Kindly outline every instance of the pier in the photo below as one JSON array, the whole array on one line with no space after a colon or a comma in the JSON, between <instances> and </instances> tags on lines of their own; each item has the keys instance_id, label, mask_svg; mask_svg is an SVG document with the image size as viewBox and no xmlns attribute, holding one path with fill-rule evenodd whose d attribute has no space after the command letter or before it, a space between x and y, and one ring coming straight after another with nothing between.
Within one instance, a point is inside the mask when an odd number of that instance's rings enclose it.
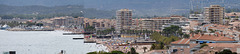
<instances>
[{"instance_id":1,"label":"pier","mask_svg":"<svg viewBox=\"0 0 240 54\"><path fill-rule=\"evenodd\" d=\"M96 43L96 41L94 40L86 39L85 38L84 43Z\"/></svg>"},{"instance_id":2,"label":"pier","mask_svg":"<svg viewBox=\"0 0 240 54\"><path fill-rule=\"evenodd\" d=\"M63 35L79 35L84 34L85 35L94 34L92 33L85 32L83 33L63 33Z\"/></svg>"}]
</instances>

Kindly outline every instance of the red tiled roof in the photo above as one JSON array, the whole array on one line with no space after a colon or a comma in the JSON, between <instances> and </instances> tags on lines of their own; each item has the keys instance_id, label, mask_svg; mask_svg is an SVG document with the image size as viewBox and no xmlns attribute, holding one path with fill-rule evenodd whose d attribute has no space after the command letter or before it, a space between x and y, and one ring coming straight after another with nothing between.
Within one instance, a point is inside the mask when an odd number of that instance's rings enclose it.
<instances>
[{"instance_id":1,"label":"red tiled roof","mask_svg":"<svg viewBox=\"0 0 240 54\"><path fill-rule=\"evenodd\" d=\"M190 39L183 39L176 41L170 43L173 44L189 44L190 43Z\"/></svg>"},{"instance_id":2,"label":"red tiled roof","mask_svg":"<svg viewBox=\"0 0 240 54\"><path fill-rule=\"evenodd\" d=\"M207 40L220 41L235 41L235 40L227 37L223 37L225 36L219 34L215 35L210 35L202 34L204 35L196 34L194 36L190 37L190 39L194 39L203 40Z\"/></svg>"},{"instance_id":3,"label":"red tiled roof","mask_svg":"<svg viewBox=\"0 0 240 54\"><path fill-rule=\"evenodd\" d=\"M235 47L240 46L240 44L236 43L207 43L208 46L213 47L230 47L234 48Z\"/></svg>"}]
</instances>

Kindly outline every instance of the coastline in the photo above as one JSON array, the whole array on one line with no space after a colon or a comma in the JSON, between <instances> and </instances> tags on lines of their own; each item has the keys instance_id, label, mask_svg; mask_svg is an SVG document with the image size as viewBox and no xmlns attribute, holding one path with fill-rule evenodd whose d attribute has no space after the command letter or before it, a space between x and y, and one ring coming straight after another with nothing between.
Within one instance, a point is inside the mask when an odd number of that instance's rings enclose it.
<instances>
[{"instance_id":1,"label":"coastline","mask_svg":"<svg viewBox=\"0 0 240 54\"><path fill-rule=\"evenodd\" d=\"M2 46L0 50L1 52L6 51L13 50L21 53L18 54L22 54L26 53L31 54L36 54L34 53L43 54L47 54L45 53L51 54L55 52L60 52L60 50L64 50L68 52L70 54L75 53L73 52L79 51L78 54L85 54L89 52L98 51L104 51L108 52L107 47L102 44L84 43L83 44L83 40L72 40L73 36L65 36L61 34L64 33L71 33L70 31L58 30L46 32L47 31L28 31L30 32L22 31L18 31L16 32L14 31L0 30L2 34L1 35L2 38L0 38L2 42L0 42L1 43L6 43L0 46ZM14 45L18 45L21 44L21 46L16 46ZM20 40L18 41L11 41L13 40ZM31 51L26 51L28 50L25 48L27 48ZM83 49L83 48L88 48L84 50ZM25 35L25 34L29 34L30 35ZM14 48L17 47L18 47L18 49ZM10 40L11 42L11 43L9 42ZM51 46L54 45L54 47ZM47 50L42 50L45 49ZM28 53L31 52L33 53ZM76 36L75 34L74 36ZM9 39L10 38L12 39ZM50 42L52 43L49 43ZM69 45L70 44L72 45ZM8 46L9 45L11 46ZM50 49L47 49L48 48Z\"/></svg>"}]
</instances>

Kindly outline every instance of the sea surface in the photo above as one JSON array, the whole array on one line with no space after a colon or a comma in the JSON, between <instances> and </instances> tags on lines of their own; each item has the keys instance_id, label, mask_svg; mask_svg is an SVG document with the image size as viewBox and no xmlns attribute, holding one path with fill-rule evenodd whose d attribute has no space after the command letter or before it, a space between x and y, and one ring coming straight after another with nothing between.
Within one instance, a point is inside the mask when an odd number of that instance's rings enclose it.
<instances>
[{"instance_id":1,"label":"sea surface","mask_svg":"<svg viewBox=\"0 0 240 54\"><path fill-rule=\"evenodd\" d=\"M71 38L76 37L83 37L83 35L62 35L62 33L66 33L68 32L60 31L8 31L0 30L0 54L3 54L5 52L12 51L16 51L17 54L57 54L61 52L61 50L64 50L66 54L85 54L89 52L98 51L107 51L105 46L101 45L98 45L94 43L83 43L84 40L74 40Z\"/></svg>"}]
</instances>

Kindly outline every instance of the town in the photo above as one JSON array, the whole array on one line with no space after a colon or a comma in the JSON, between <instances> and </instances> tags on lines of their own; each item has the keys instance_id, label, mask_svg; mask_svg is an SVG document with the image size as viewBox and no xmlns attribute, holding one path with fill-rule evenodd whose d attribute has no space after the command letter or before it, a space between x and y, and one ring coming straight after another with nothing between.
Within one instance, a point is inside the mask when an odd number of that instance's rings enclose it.
<instances>
[{"instance_id":1,"label":"town","mask_svg":"<svg viewBox=\"0 0 240 54\"><path fill-rule=\"evenodd\" d=\"M107 47L108 52L99 52L97 51L93 52L89 52L89 54L93 53L115 53L119 52L125 54L123 53L138 54L136 53L143 54L240 54L240 46L239 42L240 38L240 12L234 12L226 13L224 7L220 5L211 5L208 7L203 7L204 11L200 12L196 12L188 14L188 16L177 15L173 15L161 17L155 16L156 17L140 18L133 18L133 10L125 8L126 9L121 9L116 11L116 17L111 19L93 18L80 17L70 16L55 17L51 18L39 19L34 18L30 19L19 19L21 18L4 19L0 18L0 27L2 30L13 31L49 31L60 30L72 32L73 33L66 33L66 35L80 34L84 34L84 38L81 38L87 41L85 43L91 43L102 44Z\"/></svg>"}]
</instances>

